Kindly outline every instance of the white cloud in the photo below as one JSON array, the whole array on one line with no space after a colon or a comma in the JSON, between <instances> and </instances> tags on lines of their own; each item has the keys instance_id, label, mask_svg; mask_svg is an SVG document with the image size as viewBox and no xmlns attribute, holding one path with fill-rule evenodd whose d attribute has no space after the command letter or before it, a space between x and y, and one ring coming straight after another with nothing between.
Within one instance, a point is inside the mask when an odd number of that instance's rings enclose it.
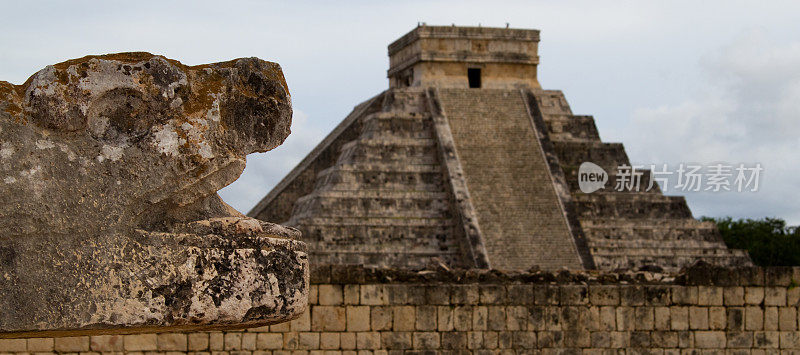
<instances>
[{"instance_id":1,"label":"white cloud","mask_svg":"<svg viewBox=\"0 0 800 355\"><path fill-rule=\"evenodd\" d=\"M736 39L733 43L714 52L701 62L707 77L700 89L678 104L636 109L632 114L632 124L626 131L627 150L636 163L668 163L673 164L693 162L707 164L720 161L732 163L761 163L764 167L760 191L753 193L685 193L696 215L748 217L776 216L784 218L791 224L800 224L800 209L796 202L800 197L796 184L800 174L800 80L800 42L779 43L772 41L764 31L751 31Z\"/></svg>"}]
</instances>

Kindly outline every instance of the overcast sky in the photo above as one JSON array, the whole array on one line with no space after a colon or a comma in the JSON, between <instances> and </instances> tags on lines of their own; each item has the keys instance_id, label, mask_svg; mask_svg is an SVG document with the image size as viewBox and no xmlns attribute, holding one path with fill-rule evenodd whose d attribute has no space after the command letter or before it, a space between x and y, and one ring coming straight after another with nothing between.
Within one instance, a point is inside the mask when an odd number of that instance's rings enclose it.
<instances>
[{"instance_id":1,"label":"overcast sky","mask_svg":"<svg viewBox=\"0 0 800 355\"><path fill-rule=\"evenodd\" d=\"M762 163L759 192L685 193L695 216L780 217L800 225L800 190L797 186L800 165L800 4L788 2L694 1L648 2L430 1L279 2L245 1L94 1L0 1L0 79L19 84L46 65L86 55L126 51L149 51L192 65L252 56L281 63L292 95L295 114L291 134L284 145L268 153L250 155L244 176L220 193L226 201L245 213L262 197L356 105L388 87L386 46L421 22L436 25L490 26L541 29L539 78L543 88L563 90L575 113L594 115L603 141L624 143L630 159L637 164L723 163Z\"/></svg>"}]
</instances>

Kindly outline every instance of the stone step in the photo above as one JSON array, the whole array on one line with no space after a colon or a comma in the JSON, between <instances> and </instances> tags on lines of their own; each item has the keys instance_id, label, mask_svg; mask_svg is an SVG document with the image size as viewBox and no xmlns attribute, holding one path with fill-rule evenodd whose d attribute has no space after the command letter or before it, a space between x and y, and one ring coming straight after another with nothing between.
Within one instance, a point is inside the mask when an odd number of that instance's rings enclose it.
<instances>
[{"instance_id":1,"label":"stone step","mask_svg":"<svg viewBox=\"0 0 800 355\"><path fill-rule=\"evenodd\" d=\"M574 115L548 115L543 119L548 129L548 134L551 141L561 141L582 142L593 143L600 142L599 134L592 116Z\"/></svg>"},{"instance_id":2,"label":"stone step","mask_svg":"<svg viewBox=\"0 0 800 355\"><path fill-rule=\"evenodd\" d=\"M630 162L622 144L620 143L612 143L573 141L553 141L554 149L562 166L573 167L576 169L584 162L591 162L605 169L607 173L612 174L617 171L617 167L624 164L629 166Z\"/></svg>"},{"instance_id":3,"label":"stone step","mask_svg":"<svg viewBox=\"0 0 800 355\"><path fill-rule=\"evenodd\" d=\"M658 194L626 193L614 193L599 191L587 194L576 194L575 199L577 201L592 203L618 203L641 202L664 203L672 202L676 200L683 201L683 196L673 196Z\"/></svg>"},{"instance_id":4,"label":"stone step","mask_svg":"<svg viewBox=\"0 0 800 355\"><path fill-rule=\"evenodd\" d=\"M660 219L655 218L647 220L639 219L619 218L614 220L604 219L581 218L580 221L583 228L600 228L615 227L638 228L697 228L715 230L716 228L714 222L707 222L694 219L685 218L677 219L664 218Z\"/></svg>"},{"instance_id":5,"label":"stone step","mask_svg":"<svg viewBox=\"0 0 800 355\"><path fill-rule=\"evenodd\" d=\"M326 188L340 190L374 189L429 191L442 191L444 179L441 166L432 164L424 165L386 164L387 163L365 164L337 164L320 172L317 177L316 188L321 189Z\"/></svg>"},{"instance_id":6,"label":"stone step","mask_svg":"<svg viewBox=\"0 0 800 355\"><path fill-rule=\"evenodd\" d=\"M571 109L562 91L558 90L537 90L535 93L539 108L544 116L547 117L553 115L571 115L572 113Z\"/></svg>"},{"instance_id":7,"label":"stone step","mask_svg":"<svg viewBox=\"0 0 800 355\"><path fill-rule=\"evenodd\" d=\"M669 239L665 240L657 240L641 239L637 240L625 239L608 239L592 238L588 240L589 247L602 248L618 248L622 249L631 248L685 248L689 247L703 249L712 249L725 248L725 244L718 241L692 240L690 241Z\"/></svg>"},{"instance_id":8,"label":"stone step","mask_svg":"<svg viewBox=\"0 0 800 355\"><path fill-rule=\"evenodd\" d=\"M305 203L313 201L342 201L347 204L370 205L391 203L395 206L423 206L430 209L428 201L440 201L443 203L449 200L449 195L443 192L425 191L382 190L319 190L297 199L297 203ZM427 203L424 205L419 205L422 203Z\"/></svg>"},{"instance_id":9,"label":"stone step","mask_svg":"<svg viewBox=\"0 0 800 355\"><path fill-rule=\"evenodd\" d=\"M435 139L401 138L389 138L387 139L360 139L346 143L342 147L338 162L348 164L353 164L359 162L396 163L400 162L410 165L438 164L438 153Z\"/></svg>"},{"instance_id":10,"label":"stone step","mask_svg":"<svg viewBox=\"0 0 800 355\"><path fill-rule=\"evenodd\" d=\"M330 245L363 245L375 248L382 248L390 244L398 246L407 245L454 245L456 239L451 237L452 226L402 228L398 227L383 227L373 230L366 231L362 228L353 227L349 228L314 226L299 226L303 233L302 239L315 245L324 242ZM394 250L405 250L405 247L399 247Z\"/></svg>"},{"instance_id":11,"label":"stone step","mask_svg":"<svg viewBox=\"0 0 800 355\"><path fill-rule=\"evenodd\" d=\"M295 226L302 225L308 228L316 226L319 227L347 227L354 226L364 228L372 233L370 229L383 227L434 228L441 228L450 227L454 225L453 219L447 218L434 218L412 217L397 218L383 217L361 217L347 216L345 217L316 217L297 219L293 219L289 225Z\"/></svg>"},{"instance_id":12,"label":"stone step","mask_svg":"<svg viewBox=\"0 0 800 355\"><path fill-rule=\"evenodd\" d=\"M598 247L591 247L590 249L593 255L608 257L612 256L616 257L625 256L635 256L639 257L658 256L694 257L707 256L727 256L734 255L735 250L731 250L724 248L702 248L680 247L664 247L654 248L632 247L625 248L625 247L612 248Z\"/></svg>"},{"instance_id":13,"label":"stone step","mask_svg":"<svg viewBox=\"0 0 800 355\"><path fill-rule=\"evenodd\" d=\"M335 225L307 224L305 220L296 227L302 231L302 239L312 245L323 245L328 249L340 249L359 250L363 248L370 250L441 250L456 246L457 239L452 237L455 232L453 223L440 222L436 225L414 226L408 225L404 226L400 225Z\"/></svg>"},{"instance_id":14,"label":"stone step","mask_svg":"<svg viewBox=\"0 0 800 355\"><path fill-rule=\"evenodd\" d=\"M335 253L352 253L375 252L395 252L407 254L431 254L443 252L453 249L454 245L446 243L446 239L440 240L431 236L427 239L421 238L414 238L412 241L405 238L401 240L381 239L379 243L375 243L375 239L367 239L353 238L349 239L345 242L339 243L338 241L322 240L313 243L314 247L313 251L319 251Z\"/></svg>"},{"instance_id":15,"label":"stone step","mask_svg":"<svg viewBox=\"0 0 800 355\"><path fill-rule=\"evenodd\" d=\"M576 213L579 218L641 218L645 219L654 218L692 218L691 211L682 196L668 196L657 194L633 193L615 193L596 192L588 194L576 194L572 197L575 202Z\"/></svg>"},{"instance_id":16,"label":"stone step","mask_svg":"<svg viewBox=\"0 0 800 355\"><path fill-rule=\"evenodd\" d=\"M449 198L449 194L445 192L433 191L413 191L391 190L369 189L356 189L352 190L321 190L299 198L297 201L301 201L315 198L319 196L333 198L357 198L390 199L413 200L438 199L445 199Z\"/></svg>"},{"instance_id":17,"label":"stone step","mask_svg":"<svg viewBox=\"0 0 800 355\"><path fill-rule=\"evenodd\" d=\"M316 193L312 193L297 200L295 204L293 215L300 217L311 215L326 217L358 216L365 217L450 217L451 213L449 199L447 195L431 193L428 197L418 198L386 197L357 197L324 196Z\"/></svg>"},{"instance_id":18,"label":"stone step","mask_svg":"<svg viewBox=\"0 0 800 355\"><path fill-rule=\"evenodd\" d=\"M430 113L426 112L417 112L393 110L394 111L384 111L374 112L363 116L360 120L364 123L375 120L382 121L396 121L400 120L413 121L420 121L429 120L431 117Z\"/></svg>"},{"instance_id":19,"label":"stone step","mask_svg":"<svg viewBox=\"0 0 800 355\"><path fill-rule=\"evenodd\" d=\"M362 125L361 138L373 138L377 139L398 138L422 138L433 139L434 137L432 122L430 115L414 113L388 112L378 112L366 116L362 120Z\"/></svg>"},{"instance_id":20,"label":"stone step","mask_svg":"<svg viewBox=\"0 0 800 355\"><path fill-rule=\"evenodd\" d=\"M669 241L673 240L682 243L710 242L717 243L721 240L716 230L691 227L677 228L638 228L616 227L595 228L583 227L584 232L588 240L624 241L632 241L636 242L645 240L659 242Z\"/></svg>"},{"instance_id":21,"label":"stone step","mask_svg":"<svg viewBox=\"0 0 800 355\"><path fill-rule=\"evenodd\" d=\"M610 270L619 269L637 269L647 265L656 265L662 268L667 272L674 272L680 270L682 267L691 265L699 261L703 261L709 264L728 267L735 267L752 265L747 257L745 252L738 250L730 250L731 253L720 255L694 256L671 255L657 256L624 255L620 256L606 256L598 255L594 257L595 264L600 269Z\"/></svg>"},{"instance_id":22,"label":"stone step","mask_svg":"<svg viewBox=\"0 0 800 355\"><path fill-rule=\"evenodd\" d=\"M409 254L401 252L383 252L341 253L321 251L310 251L309 258L317 264L338 265L391 265L396 268L400 268L408 270L414 270L429 269L442 263L451 267L458 267L464 263L460 254L456 252L440 252L418 253Z\"/></svg>"},{"instance_id":23,"label":"stone step","mask_svg":"<svg viewBox=\"0 0 800 355\"><path fill-rule=\"evenodd\" d=\"M408 256L409 255L433 257L450 254L454 255L458 254L456 252L435 250L409 250L399 251L395 249L388 248L384 251L362 250L357 250L333 249L330 248L326 249L320 249L310 250L310 253L319 255L342 254L356 254L367 255L371 254L382 255L391 255L393 254L399 256L404 255Z\"/></svg>"},{"instance_id":24,"label":"stone step","mask_svg":"<svg viewBox=\"0 0 800 355\"><path fill-rule=\"evenodd\" d=\"M347 163L341 163L337 162L336 164L323 170L318 174L318 178L337 171L366 172L412 172L416 173L441 172L441 167L437 164L415 164L417 165L398 163L369 162Z\"/></svg>"},{"instance_id":25,"label":"stone step","mask_svg":"<svg viewBox=\"0 0 800 355\"><path fill-rule=\"evenodd\" d=\"M424 88L418 87L410 87L408 88L395 88L387 92L382 103L383 111L390 112L394 112L398 111L403 112L427 112L428 110L427 98L425 95Z\"/></svg>"},{"instance_id":26,"label":"stone step","mask_svg":"<svg viewBox=\"0 0 800 355\"><path fill-rule=\"evenodd\" d=\"M436 147L436 140L434 139L401 138L393 138L371 139L364 138L366 139L360 139L349 142L342 145L342 149L349 147L360 145L377 148L384 146L413 147Z\"/></svg>"},{"instance_id":27,"label":"stone step","mask_svg":"<svg viewBox=\"0 0 800 355\"><path fill-rule=\"evenodd\" d=\"M582 228L594 228L598 229L609 228L646 229L700 229L704 230L715 231L717 226L712 222L706 222L688 218L658 218L646 219L624 218L619 218L612 220L604 218L581 218L580 221Z\"/></svg>"},{"instance_id":28,"label":"stone step","mask_svg":"<svg viewBox=\"0 0 800 355\"><path fill-rule=\"evenodd\" d=\"M367 187L361 184L346 182L337 182L339 183L319 187L317 190L329 192L343 192L357 190L360 188L368 189L372 191L377 191L390 192L394 191L407 192L436 192L441 191L446 188L444 185L436 184L426 184L406 185L393 183L389 183Z\"/></svg>"},{"instance_id":29,"label":"stone step","mask_svg":"<svg viewBox=\"0 0 800 355\"><path fill-rule=\"evenodd\" d=\"M603 219L581 219L580 224L589 241L599 240L640 241L676 241L682 243L706 242L721 243L722 239L713 223L702 222L692 219L617 219L613 220Z\"/></svg>"}]
</instances>

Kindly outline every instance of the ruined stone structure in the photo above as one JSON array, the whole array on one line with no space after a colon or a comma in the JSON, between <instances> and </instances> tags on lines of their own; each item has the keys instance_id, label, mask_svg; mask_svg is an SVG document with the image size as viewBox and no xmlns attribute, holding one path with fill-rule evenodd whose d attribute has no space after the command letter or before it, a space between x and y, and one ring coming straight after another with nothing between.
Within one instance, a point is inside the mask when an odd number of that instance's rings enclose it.
<instances>
[{"instance_id":1,"label":"ruined stone structure","mask_svg":"<svg viewBox=\"0 0 800 355\"><path fill-rule=\"evenodd\" d=\"M309 276L307 252L297 230L248 218L226 205L215 192L240 176L248 153L268 151L282 143L289 133L292 112L289 93L279 65L254 58L191 67L148 53L125 53L113 55L85 57L50 66L36 73L22 86L0 81L0 307L0 338L39 336L143 332L160 330L225 329L270 324L295 318L306 309Z\"/></svg>"},{"instance_id":2,"label":"ruined stone structure","mask_svg":"<svg viewBox=\"0 0 800 355\"><path fill-rule=\"evenodd\" d=\"M536 76L538 31L424 26L418 28L391 45L390 89L360 105L250 213L264 220L285 221L302 229L311 248L308 308L292 321L249 329L183 333L74 336L55 338L0 339L0 354L95 354L100 353L226 355L530 354L793 354L800 350L800 268L711 267L697 266L675 272L680 267L700 260L727 266L750 263L743 252L726 250L713 226L694 221L683 199L652 192L619 192L606 189L583 195L577 185L576 168L587 159L613 172L612 167L628 161L621 144L601 143L592 117L573 115L560 91L540 91ZM254 222L236 219L193 223L197 235L239 233ZM645 265L658 266L671 272L589 270L553 272L526 268L637 268ZM182 303L192 295L173 293ZM239 253L234 260L251 260ZM487 268L521 270L503 272Z\"/></svg>"},{"instance_id":3,"label":"ruined stone structure","mask_svg":"<svg viewBox=\"0 0 800 355\"><path fill-rule=\"evenodd\" d=\"M744 251L727 249L713 224L695 221L683 197L664 196L657 188L647 191L615 191L613 181L618 166L631 164L621 144L601 142L592 117L573 115L561 91L541 90L537 78L539 32L535 30L420 26L390 45L389 89L359 105L248 214L254 218L284 222L301 230L315 264L380 266L419 269L436 263L457 268L491 268L508 270L547 269L633 269L645 267L674 271L701 260L716 265L749 265L749 258ZM588 160L609 171L611 183L597 192L583 194L578 187L577 167Z\"/></svg>"},{"instance_id":4,"label":"ruined stone structure","mask_svg":"<svg viewBox=\"0 0 800 355\"><path fill-rule=\"evenodd\" d=\"M800 278L800 268L693 269L681 275L661 275L649 273L501 273L481 270L419 273L400 270L375 270L346 266L314 267L309 297L310 309L291 322L241 331L146 334L0 340L0 352L20 354L40 353L81 354L111 353L148 354L286 355L487 354L781 354L796 354L800 349L798 322L799 287L793 286Z\"/></svg>"}]
</instances>

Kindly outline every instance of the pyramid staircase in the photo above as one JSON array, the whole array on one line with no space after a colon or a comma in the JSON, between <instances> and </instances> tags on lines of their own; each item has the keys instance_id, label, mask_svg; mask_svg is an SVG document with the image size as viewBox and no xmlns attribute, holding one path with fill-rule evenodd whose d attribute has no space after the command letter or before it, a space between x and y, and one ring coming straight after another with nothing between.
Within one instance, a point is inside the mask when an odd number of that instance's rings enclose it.
<instances>
[{"instance_id":1,"label":"pyramid staircase","mask_svg":"<svg viewBox=\"0 0 800 355\"><path fill-rule=\"evenodd\" d=\"M715 225L711 222L702 222L694 219L683 197L663 195L656 184L648 191L650 171L644 170L639 191L629 189L620 191L615 190L617 166L631 164L622 144L601 142L593 117L573 115L561 91L537 90L534 94L536 101L536 112L544 121L549 139L569 187L575 214L585 235L589 250L598 269L625 269L655 266L668 270L674 270L701 260L717 265L732 266L751 264L747 255L743 250L727 249ZM578 186L577 171L580 164L589 161L601 166L610 176L605 188L589 194L582 193Z\"/></svg>"},{"instance_id":2,"label":"pyramid staircase","mask_svg":"<svg viewBox=\"0 0 800 355\"><path fill-rule=\"evenodd\" d=\"M373 111L361 114L353 124L361 130L355 139L342 144L334 164L317 173L314 191L297 199L290 219L286 224L301 229L311 249L311 259L318 263L332 264L390 265L414 269L428 267L434 262L463 268L462 232L453 210L453 205L440 161L432 118L426 105L424 91L418 88L389 90L375 100L380 102Z\"/></svg>"},{"instance_id":3,"label":"pyramid staircase","mask_svg":"<svg viewBox=\"0 0 800 355\"><path fill-rule=\"evenodd\" d=\"M699 261L726 266L750 265L745 251L727 249L714 224L694 219L683 197L663 195L656 184L651 190L615 189L617 166L631 164L622 144L601 142L593 117L573 115L561 91L514 89L469 89L410 87L392 88L359 105L331 133L248 214L254 217L298 227L309 246L311 259L316 264L350 264L418 269L439 265L457 268L489 267L512 270L572 268L625 269L651 268L672 271ZM580 191L577 180L578 166L589 160L609 172L609 182L605 188L586 195ZM647 188L651 172L642 171L641 188Z\"/></svg>"}]
</instances>

